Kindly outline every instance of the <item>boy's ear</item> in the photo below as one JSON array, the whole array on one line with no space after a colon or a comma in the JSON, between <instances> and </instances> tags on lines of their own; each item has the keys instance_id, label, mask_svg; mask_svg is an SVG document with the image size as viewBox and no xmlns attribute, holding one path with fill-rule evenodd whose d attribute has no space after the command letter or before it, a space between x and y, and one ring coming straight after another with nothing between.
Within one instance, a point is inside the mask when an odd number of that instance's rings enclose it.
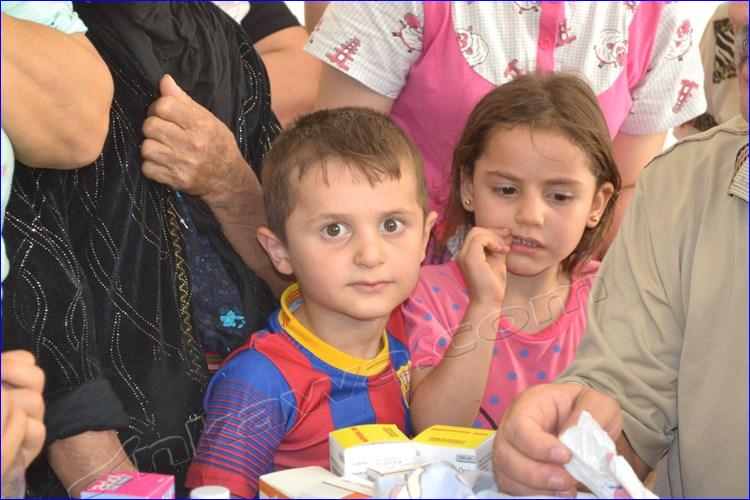
<instances>
[{"instance_id":1,"label":"boy's ear","mask_svg":"<svg viewBox=\"0 0 750 500\"><path fill-rule=\"evenodd\" d=\"M461 203L464 209L469 212L474 212L474 205L473 200L474 196L473 191L473 180L469 176L465 174L464 169L461 169L461 182L460 186L461 198Z\"/></svg>"},{"instance_id":2,"label":"boy's ear","mask_svg":"<svg viewBox=\"0 0 750 500\"><path fill-rule=\"evenodd\" d=\"M593 199L589 217L586 224L588 228L593 228L597 226L608 204L614 193L614 187L611 182L606 182L598 190Z\"/></svg>"},{"instance_id":3,"label":"boy's ear","mask_svg":"<svg viewBox=\"0 0 750 500\"><path fill-rule=\"evenodd\" d=\"M423 236L421 257L421 261L425 260L427 248L429 241L431 232L436 222L438 216L436 212L430 211L427 215L425 221L423 232Z\"/></svg>"},{"instance_id":4,"label":"boy's ear","mask_svg":"<svg viewBox=\"0 0 750 500\"><path fill-rule=\"evenodd\" d=\"M286 246L268 227L262 226L257 229L256 235L258 242L262 246L269 257L273 265L278 272L288 276L294 273L293 268Z\"/></svg>"}]
</instances>

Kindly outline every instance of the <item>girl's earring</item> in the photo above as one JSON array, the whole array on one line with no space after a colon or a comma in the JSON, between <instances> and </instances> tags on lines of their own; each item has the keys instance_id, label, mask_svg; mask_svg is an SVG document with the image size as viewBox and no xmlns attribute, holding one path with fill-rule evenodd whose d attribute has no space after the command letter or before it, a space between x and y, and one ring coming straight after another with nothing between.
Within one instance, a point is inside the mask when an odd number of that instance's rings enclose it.
<instances>
[{"instance_id":1,"label":"girl's earring","mask_svg":"<svg viewBox=\"0 0 750 500\"><path fill-rule=\"evenodd\" d=\"M594 216L591 216L591 222L595 224L599 222L600 217L596 215L592 215Z\"/></svg>"},{"instance_id":2,"label":"girl's earring","mask_svg":"<svg viewBox=\"0 0 750 500\"><path fill-rule=\"evenodd\" d=\"M471 205L471 200L467 198L463 200L465 206L466 205L467 207Z\"/></svg>"}]
</instances>

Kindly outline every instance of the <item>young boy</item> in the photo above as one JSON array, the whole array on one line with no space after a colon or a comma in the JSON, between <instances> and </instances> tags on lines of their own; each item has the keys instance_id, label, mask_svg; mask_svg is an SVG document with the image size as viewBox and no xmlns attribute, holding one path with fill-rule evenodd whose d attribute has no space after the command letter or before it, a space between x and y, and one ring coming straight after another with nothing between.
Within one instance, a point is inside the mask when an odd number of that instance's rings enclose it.
<instances>
[{"instance_id":1,"label":"young boy","mask_svg":"<svg viewBox=\"0 0 750 500\"><path fill-rule=\"evenodd\" d=\"M328 466L328 432L343 427L374 423L396 423L405 433L410 429L407 404L409 359L407 347L385 330L391 313L415 288L435 214L428 212L428 200L420 154L397 126L381 114L366 109L342 108L309 114L279 136L265 161L262 178L268 226L258 230L258 239L277 270L298 280L281 295L281 308L271 316L268 328L252 335L249 341L229 357L210 383L206 397L207 416L204 431L188 476L187 487L216 484L228 487L235 496L252 497L257 494L259 476L277 469L314 465Z\"/></svg>"}]
</instances>

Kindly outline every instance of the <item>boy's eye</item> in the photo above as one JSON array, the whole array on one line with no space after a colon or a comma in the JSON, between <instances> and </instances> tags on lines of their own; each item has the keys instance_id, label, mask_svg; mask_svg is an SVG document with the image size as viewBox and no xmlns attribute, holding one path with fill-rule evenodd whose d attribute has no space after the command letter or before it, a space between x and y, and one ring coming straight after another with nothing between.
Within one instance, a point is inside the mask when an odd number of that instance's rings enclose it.
<instances>
[{"instance_id":1,"label":"boy's eye","mask_svg":"<svg viewBox=\"0 0 750 500\"><path fill-rule=\"evenodd\" d=\"M404 225L402 221L393 218L385 219L381 225L382 230L387 233L394 233L398 232L402 229Z\"/></svg>"},{"instance_id":2,"label":"boy's eye","mask_svg":"<svg viewBox=\"0 0 750 500\"><path fill-rule=\"evenodd\" d=\"M323 227L322 231L324 238L336 238L347 233L347 229L345 225L340 223L331 223Z\"/></svg>"}]
</instances>

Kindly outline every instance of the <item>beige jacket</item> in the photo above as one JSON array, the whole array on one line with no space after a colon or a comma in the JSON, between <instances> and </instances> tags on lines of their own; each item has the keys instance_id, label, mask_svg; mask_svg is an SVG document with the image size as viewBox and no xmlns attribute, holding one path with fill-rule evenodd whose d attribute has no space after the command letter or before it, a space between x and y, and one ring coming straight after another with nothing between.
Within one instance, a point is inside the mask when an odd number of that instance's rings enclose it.
<instances>
[{"instance_id":1,"label":"beige jacket","mask_svg":"<svg viewBox=\"0 0 750 500\"><path fill-rule=\"evenodd\" d=\"M592 291L587 332L580 345L575 361L557 381L576 381L613 395L621 404L625 417L625 433L640 457L653 467L665 453L669 491L657 491L660 495L699 497L748 497L748 201L747 122L739 116L726 124L687 139L655 159L643 174L616 240L601 265L600 278Z\"/></svg>"}]
</instances>

